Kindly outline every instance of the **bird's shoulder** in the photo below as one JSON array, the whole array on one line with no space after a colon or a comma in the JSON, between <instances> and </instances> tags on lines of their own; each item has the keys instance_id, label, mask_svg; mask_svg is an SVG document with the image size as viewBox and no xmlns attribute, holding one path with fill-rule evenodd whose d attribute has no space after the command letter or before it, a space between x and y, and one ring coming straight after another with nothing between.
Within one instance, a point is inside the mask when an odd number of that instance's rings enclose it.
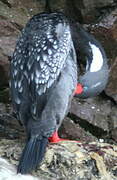
<instances>
[{"instance_id":1,"label":"bird's shoulder","mask_svg":"<svg viewBox=\"0 0 117 180\"><path fill-rule=\"evenodd\" d=\"M55 13L49 14L41 13L43 14L36 15L30 20L29 21L26 26L23 30L16 46L16 48L13 57L12 63L14 67L13 70L13 74L16 78L17 80L17 77L21 79L25 75L28 80L28 81L31 86L35 86L36 92L40 95L46 91L56 80L63 68L67 60L67 57L73 45L72 42L70 29L69 24L65 16L64 17L61 13L59 14Z\"/></svg>"}]
</instances>

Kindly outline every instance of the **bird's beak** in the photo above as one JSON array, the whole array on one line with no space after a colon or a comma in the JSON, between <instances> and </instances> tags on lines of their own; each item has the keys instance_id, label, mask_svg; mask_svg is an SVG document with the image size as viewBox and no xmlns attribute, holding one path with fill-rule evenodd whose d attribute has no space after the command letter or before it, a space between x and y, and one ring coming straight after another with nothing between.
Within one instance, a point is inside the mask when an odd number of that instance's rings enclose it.
<instances>
[{"instance_id":1,"label":"bird's beak","mask_svg":"<svg viewBox=\"0 0 117 180\"><path fill-rule=\"evenodd\" d=\"M82 84L78 83L74 92L74 95L78 95L82 93L83 92L83 88Z\"/></svg>"}]
</instances>

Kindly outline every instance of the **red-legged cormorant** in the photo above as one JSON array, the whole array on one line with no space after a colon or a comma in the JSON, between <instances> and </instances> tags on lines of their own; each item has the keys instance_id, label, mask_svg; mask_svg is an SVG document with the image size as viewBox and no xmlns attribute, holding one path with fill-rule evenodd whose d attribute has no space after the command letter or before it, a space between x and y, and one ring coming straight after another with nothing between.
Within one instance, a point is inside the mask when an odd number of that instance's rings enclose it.
<instances>
[{"instance_id":1,"label":"red-legged cormorant","mask_svg":"<svg viewBox=\"0 0 117 180\"><path fill-rule=\"evenodd\" d=\"M68 111L72 97L73 97L75 88L77 84L77 67L76 56L74 46L72 41L69 23L67 19L63 14L59 13L42 13L37 15L36 15L28 22L26 26L23 30L20 36L15 49L11 63L10 69L11 83L11 96L13 104L14 110L16 111L18 118L24 126L26 130L27 136L27 141L20 159L20 162L18 168L18 173L27 174L30 170L35 169L42 160L48 143L48 138L52 136L53 133L57 131L63 120Z\"/></svg>"},{"instance_id":2,"label":"red-legged cormorant","mask_svg":"<svg viewBox=\"0 0 117 180\"><path fill-rule=\"evenodd\" d=\"M10 83L11 95L13 106L18 118L24 126L27 134L27 139L26 144L22 153L18 167L18 173L26 174L37 167L42 160L48 143L48 140L56 142L60 140L58 136L57 131L69 109L71 100L74 94L84 98L85 97L93 96L99 93L104 89L108 75L106 77L107 67L104 51L100 44L83 30L77 27L73 29L68 20L63 14L58 12L56 13L43 13L35 15L31 18L22 32L17 43L10 66L10 73L11 79ZM78 87L77 84L77 77L78 65L77 60L79 60L78 56L84 52L87 64L85 73L81 78L80 76ZM77 59L76 57L75 48L77 52ZM77 33L74 33L76 29Z\"/></svg>"},{"instance_id":3,"label":"red-legged cormorant","mask_svg":"<svg viewBox=\"0 0 117 180\"><path fill-rule=\"evenodd\" d=\"M76 91L76 96L80 98L86 98L95 96L101 93L105 88L107 84L109 75L108 62L105 52L102 46L99 41L95 39L93 35L92 35L86 31L84 29L79 23L72 23L71 26L71 31L72 37L74 44L77 56L77 61L79 65L82 64L84 64L84 70L83 74L78 77L79 81L79 85L78 83L77 87L79 86L78 90L82 89L82 92L80 93Z\"/></svg>"}]
</instances>

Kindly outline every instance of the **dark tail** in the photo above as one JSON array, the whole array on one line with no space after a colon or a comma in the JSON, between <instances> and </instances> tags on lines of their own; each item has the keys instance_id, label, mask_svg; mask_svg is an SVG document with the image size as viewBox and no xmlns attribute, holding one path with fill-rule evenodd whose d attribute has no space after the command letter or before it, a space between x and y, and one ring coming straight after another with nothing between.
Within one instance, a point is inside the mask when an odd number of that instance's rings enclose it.
<instances>
[{"instance_id":1,"label":"dark tail","mask_svg":"<svg viewBox=\"0 0 117 180\"><path fill-rule=\"evenodd\" d=\"M29 173L30 171L36 168L37 168L37 167L41 162L44 156L47 144L48 144L48 139L45 137L44 137L41 139L40 140L38 136L34 136L36 137L31 137L27 143L26 144L22 154L20 160L17 171L18 173L25 174Z\"/></svg>"}]
</instances>

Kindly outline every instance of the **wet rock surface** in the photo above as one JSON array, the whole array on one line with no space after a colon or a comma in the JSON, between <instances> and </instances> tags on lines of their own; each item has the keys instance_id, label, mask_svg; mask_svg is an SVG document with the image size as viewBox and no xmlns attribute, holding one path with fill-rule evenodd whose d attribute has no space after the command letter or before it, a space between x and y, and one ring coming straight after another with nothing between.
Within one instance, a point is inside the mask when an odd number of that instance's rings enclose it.
<instances>
[{"instance_id":1,"label":"wet rock surface","mask_svg":"<svg viewBox=\"0 0 117 180\"><path fill-rule=\"evenodd\" d=\"M66 141L56 144L49 144L46 152L45 157L41 165L36 171L31 174L34 176L46 180L53 180L58 179L58 180L62 179L67 180L86 179L84 180L92 179L90 180L97 179L104 180L106 179L111 180L116 180L117 166L117 147L113 141L114 144L101 143L102 139L97 138L96 136L77 125L74 124L73 120L69 118L65 118L65 119L59 133L60 133L61 137L69 139L73 139L81 142L70 141ZM26 137L24 129L18 122L14 116L13 111L11 105L7 104L0 103L0 157L7 160L10 164L7 170L10 173L8 170L10 166L11 171L11 175L9 174L9 176L17 177L16 172L16 167L18 164L21 153L24 146L25 141ZM0 168L0 180L4 180L3 175L3 169L8 166L3 167L4 165L0 158L0 163L2 168ZM16 165L13 170L11 165ZM22 176L20 178L24 179ZM96 128L95 132L98 129Z\"/></svg>"},{"instance_id":2,"label":"wet rock surface","mask_svg":"<svg viewBox=\"0 0 117 180\"><path fill-rule=\"evenodd\" d=\"M35 174L39 176L48 179L65 179L69 180L84 179L86 180L91 179L107 179L111 180L116 179L117 173L117 156L114 144L117 144L117 78L116 74L117 70L117 8L117 2L114 0L97 1L93 0L89 1L85 0L76 1L78 0L59 0L61 1L54 0L50 0L50 6L53 11L57 9L63 11L67 15L69 15L77 21L81 22L88 31L90 32L101 42L105 49L109 61L110 69L110 75L108 84L104 92L99 96L94 98L83 100L76 98L73 99L70 112L63 122L63 123L59 131L60 137L85 142L80 144L74 143L74 145L67 143L62 143L53 145L49 145L44 162L40 168ZM29 0L27 4L27 0L0 0L0 156L9 160L11 164L17 164L21 150L24 144L25 136L24 129L18 122L14 116L10 100L8 83L9 75L9 62L12 56L18 36L21 30L29 18L45 9L45 1L43 0L37 1ZM98 141L104 141L105 143L99 143Z\"/></svg>"},{"instance_id":3,"label":"wet rock surface","mask_svg":"<svg viewBox=\"0 0 117 180\"><path fill-rule=\"evenodd\" d=\"M49 145L46 152L44 160L40 167L35 172L31 173L36 177L38 177L45 180L61 180L71 180L82 179L86 180L91 179L91 180L95 179L106 180L115 180L116 178L117 164L117 146L112 145L104 143L94 143L96 142L89 143L65 142L60 142L62 143L54 144L49 144ZM17 166L19 157L21 153L22 149L22 147L25 144L17 139L13 141L12 140L2 139L0 142L0 155L3 159L4 158L10 162L10 164ZM3 167L1 164L0 174L2 174L1 171ZM16 170L14 170L15 172L16 174Z\"/></svg>"}]
</instances>

